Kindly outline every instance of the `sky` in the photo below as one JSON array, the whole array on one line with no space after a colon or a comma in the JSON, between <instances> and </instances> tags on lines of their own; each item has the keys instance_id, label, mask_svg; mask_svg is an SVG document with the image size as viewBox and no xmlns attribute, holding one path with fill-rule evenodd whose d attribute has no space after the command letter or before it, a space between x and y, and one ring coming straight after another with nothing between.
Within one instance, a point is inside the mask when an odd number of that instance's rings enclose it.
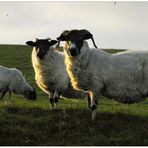
<instances>
[{"instance_id":1,"label":"sky","mask_svg":"<svg viewBox=\"0 0 148 148\"><path fill-rule=\"evenodd\" d=\"M118 2L110 1L42 1L5 1L0 1L0 44L25 44L26 41L31 40L35 40L35 38L43 39L48 38L56 39L60 34L63 30L80 29L86 29L90 31L93 35L96 43L99 48L108 48L129 49L148 50L148 1L136 1L138 2L130 1L116 1ZM88 41L91 47L92 45L91 41Z\"/></svg>"}]
</instances>

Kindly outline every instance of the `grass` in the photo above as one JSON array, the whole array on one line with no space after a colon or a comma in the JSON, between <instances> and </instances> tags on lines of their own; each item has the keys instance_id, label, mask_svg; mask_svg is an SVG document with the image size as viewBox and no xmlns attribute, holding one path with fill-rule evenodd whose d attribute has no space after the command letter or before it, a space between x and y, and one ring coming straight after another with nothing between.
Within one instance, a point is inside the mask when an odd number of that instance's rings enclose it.
<instances>
[{"instance_id":1,"label":"grass","mask_svg":"<svg viewBox=\"0 0 148 148\"><path fill-rule=\"evenodd\" d=\"M25 76L28 82L36 88L38 99L35 101L29 101L23 98L22 96L14 95L12 99L9 99L7 94L2 101L0 99L0 146L25 146L29 145L34 146L59 146L57 145L66 146L74 146L111 145L119 145L117 146L126 145L148 145L148 98L146 101L136 104L128 105L119 103L113 100L110 100L104 97L101 97L100 102L98 106L98 113L96 121L90 121L91 113L87 106L85 100L67 99L62 98L60 101L60 111L50 110L48 96L38 88L34 80L34 72L31 63L31 48L26 46L14 45L0 45L0 54L1 56L0 61L1 65L9 67L15 67L21 70ZM107 50L111 52L114 50Z\"/></svg>"}]
</instances>

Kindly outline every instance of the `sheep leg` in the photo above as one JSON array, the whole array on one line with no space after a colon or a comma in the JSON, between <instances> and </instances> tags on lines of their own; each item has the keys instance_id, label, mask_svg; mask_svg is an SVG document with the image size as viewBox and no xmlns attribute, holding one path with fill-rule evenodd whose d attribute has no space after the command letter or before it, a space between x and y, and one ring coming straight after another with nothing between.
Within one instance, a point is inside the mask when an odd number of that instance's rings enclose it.
<instances>
[{"instance_id":1,"label":"sheep leg","mask_svg":"<svg viewBox=\"0 0 148 148\"><path fill-rule=\"evenodd\" d=\"M53 96L54 98L54 93L52 92L50 92L49 97L50 104L50 108L53 109L54 107L54 101Z\"/></svg>"},{"instance_id":2,"label":"sheep leg","mask_svg":"<svg viewBox=\"0 0 148 148\"><path fill-rule=\"evenodd\" d=\"M86 98L87 102L88 108L91 108L91 99L89 93L88 93Z\"/></svg>"},{"instance_id":3,"label":"sheep leg","mask_svg":"<svg viewBox=\"0 0 148 148\"><path fill-rule=\"evenodd\" d=\"M60 95L58 91L55 91L54 96L54 103L56 104L56 108L58 111L58 107Z\"/></svg>"},{"instance_id":4,"label":"sheep leg","mask_svg":"<svg viewBox=\"0 0 148 148\"><path fill-rule=\"evenodd\" d=\"M96 95L92 92L88 94L90 94L91 101L91 105L92 117L91 116L92 121L96 119L97 111L97 97L96 96L98 95Z\"/></svg>"},{"instance_id":5,"label":"sheep leg","mask_svg":"<svg viewBox=\"0 0 148 148\"><path fill-rule=\"evenodd\" d=\"M8 90L4 91L0 97L0 99L4 99L3 98L5 95L7 91Z\"/></svg>"},{"instance_id":6,"label":"sheep leg","mask_svg":"<svg viewBox=\"0 0 148 148\"><path fill-rule=\"evenodd\" d=\"M9 99L11 99L12 93L10 90L9 95Z\"/></svg>"}]
</instances>

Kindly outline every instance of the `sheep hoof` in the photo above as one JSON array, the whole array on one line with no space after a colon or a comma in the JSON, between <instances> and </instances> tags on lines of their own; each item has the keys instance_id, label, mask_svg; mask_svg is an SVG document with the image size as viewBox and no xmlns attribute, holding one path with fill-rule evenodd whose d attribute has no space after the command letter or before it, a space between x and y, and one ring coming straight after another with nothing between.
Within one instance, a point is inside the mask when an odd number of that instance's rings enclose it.
<instances>
[{"instance_id":1,"label":"sheep hoof","mask_svg":"<svg viewBox=\"0 0 148 148\"><path fill-rule=\"evenodd\" d=\"M56 103L55 110L59 111L59 105L57 104Z\"/></svg>"},{"instance_id":2,"label":"sheep hoof","mask_svg":"<svg viewBox=\"0 0 148 148\"><path fill-rule=\"evenodd\" d=\"M91 120L94 121L96 119L97 111L95 110L92 111L92 116Z\"/></svg>"}]
</instances>

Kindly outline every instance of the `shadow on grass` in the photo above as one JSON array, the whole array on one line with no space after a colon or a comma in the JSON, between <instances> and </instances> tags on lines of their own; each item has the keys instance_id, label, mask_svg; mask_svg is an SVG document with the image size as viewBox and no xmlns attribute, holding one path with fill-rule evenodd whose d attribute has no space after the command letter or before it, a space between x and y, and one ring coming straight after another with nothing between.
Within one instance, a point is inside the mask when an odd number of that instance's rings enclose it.
<instances>
[{"instance_id":1,"label":"shadow on grass","mask_svg":"<svg viewBox=\"0 0 148 148\"><path fill-rule=\"evenodd\" d=\"M148 145L148 119L138 116L134 116L129 114L117 113L112 113L106 112L98 113L96 121L90 121L91 112L87 109L60 109L59 111L51 110L46 110L39 108L24 108L26 107L20 108L15 106L11 107L4 107L4 111L0 115L0 134L1 132L0 141L0 145L8 145L6 146L15 145L23 145L23 146L27 145L42 146L40 145L47 146L51 146L49 145L55 146L62 145L75 146L80 145L78 146L97 145L119 145L117 146L126 145Z\"/></svg>"}]
</instances>

